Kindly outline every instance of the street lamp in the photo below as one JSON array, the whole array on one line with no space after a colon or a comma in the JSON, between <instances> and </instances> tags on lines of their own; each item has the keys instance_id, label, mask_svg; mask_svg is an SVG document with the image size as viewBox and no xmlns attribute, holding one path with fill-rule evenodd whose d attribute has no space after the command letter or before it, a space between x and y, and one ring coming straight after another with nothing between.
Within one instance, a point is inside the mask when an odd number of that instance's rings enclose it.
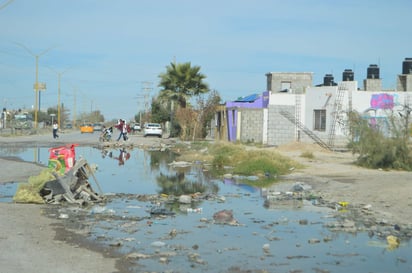
<instances>
[{"instance_id":1,"label":"street lamp","mask_svg":"<svg viewBox=\"0 0 412 273\"><path fill-rule=\"evenodd\" d=\"M37 128L38 124L37 125L38 118L39 102L38 104L39 96L39 90L43 90L39 87L42 87L38 81L38 65L39 57L45 54L53 48L55 47L48 48L39 54L35 54L29 49L24 45L19 43L15 43L18 45L21 47L22 47L31 55L35 57L36 63L36 77L34 86L35 92L35 128ZM44 86L45 88L45 83Z\"/></svg>"}]
</instances>

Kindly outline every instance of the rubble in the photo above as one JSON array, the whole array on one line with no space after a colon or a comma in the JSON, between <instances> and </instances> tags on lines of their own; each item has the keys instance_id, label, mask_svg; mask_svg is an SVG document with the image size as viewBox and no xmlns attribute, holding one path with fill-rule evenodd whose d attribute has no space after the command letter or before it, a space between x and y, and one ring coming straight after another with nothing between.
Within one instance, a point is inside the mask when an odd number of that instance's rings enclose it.
<instances>
[{"instance_id":1,"label":"rubble","mask_svg":"<svg viewBox=\"0 0 412 273\"><path fill-rule=\"evenodd\" d=\"M60 203L62 200L70 203L76 203L82 205L86 203L97 202L103 201L103 197L101 196L93 190L88 180L90 175L94 177L93 172L85 159L79 159L74 165L65 175L61 176L54 172L53 174L56 179L51 181L46 182L40 192L40 194L46 203Z\"/></svg>"}]
</instances>

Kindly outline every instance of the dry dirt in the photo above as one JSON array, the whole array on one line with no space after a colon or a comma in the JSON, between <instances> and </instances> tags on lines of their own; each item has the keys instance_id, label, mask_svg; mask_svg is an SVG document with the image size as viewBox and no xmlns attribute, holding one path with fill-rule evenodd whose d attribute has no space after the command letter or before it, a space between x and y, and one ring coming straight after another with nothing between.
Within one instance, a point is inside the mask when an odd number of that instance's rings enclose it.
<instances>
[{"instance_id":1,"label":"dry dirt","mask_svg":"<svg viewBox=\"0 0 412 273\"><path fill-rule=\"evenodd\" d=\"M325 151L314 145L305 145L296 143L276 148L271 148L282 154L290 157L304 165L304 169L295 169L289 177L296 181L301 181L309 184L326 200L339 202L346 201L350 204L364 206L368 205L382 220L403 225L412 225L412 172L373 170L361 168L352 164L355 158L351 153L341 153ZM2 272L14 273L21 272L100 272L125 272L122 264L111 253L104 253L94 246L83 242L74 235L65 231L54 221L42 215L43 207L38 205L32 205L5 203L0 203L0 267ZM17 181L26 181L30 175L37 174L41 167L30 163L23 162L8 158L1 158L0 182ZM9 145L25 145L50 141L49 137L37 136L25 137L20 140L0 137L0 146ZM315 158L310 159L300 156L305 152L311 152ZM131 138L131 143L137 139ZM70 138L65 139L70 142Z\"/></svg>"},{"instance_id":2,"label":"dry dirt","mask_svg":"<svg viewBox=\"0 0 412 273\"><path fill-rule=\"evenodd\" d=\"M350 152L332 152L324 150L315 145L306 145L297 143L289 144L275 149L282 154L288 156L301 163L305 166L303 169L295 169L291 175L295 180L307 182L312 185L313 188L319 192L324 199L336 202L344 201L357 206L367 206L385 221L405 225L412 225L412 172L398 171L373 170L359 167L353 164L357 157ZM305 151L313 154L314 158L310 159L301 156Z\"/></svg>"}]
</instances>

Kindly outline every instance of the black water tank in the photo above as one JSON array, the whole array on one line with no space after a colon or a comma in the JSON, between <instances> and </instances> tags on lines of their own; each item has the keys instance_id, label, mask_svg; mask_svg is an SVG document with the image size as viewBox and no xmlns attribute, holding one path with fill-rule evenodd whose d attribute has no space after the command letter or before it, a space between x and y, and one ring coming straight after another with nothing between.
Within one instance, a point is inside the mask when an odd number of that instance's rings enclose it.
<instances>
[{"instance_id":1,"label":"black water tank","mask_svg":"<svg viewBox=\"0 0 412 273\"><path fill-rule=\"evenodd\" d=\"M371 64L367 69L367 79L379 79L379 69L378 65L374 64Z\"/></svg>"},{"instance_id":2,"label":"black water tank","mask_svg":"<svg viewBox=\"0 0 412 273\"><path fill-rule=\"evenodd\" d=\"M342 81L354 81L354 72L350 69L345 69L343 73L342 74Z\"/></svg>"},{"instance_id":3,"label":"black water tank","mask_svg":"<svg viewBox=\"0 0 412 273\"><path fill-rule=\"evenodd\" d=\"M412 58L405 58L405 60L403 62L402 74L412 74Z\"/></svg>"},{"instance_id":4,"label":"black water tank","mask_svg":"<svg viewBox=\"0 0 412 273\"><path fill-rule=\"evenodd\" d=\"M332 74L326 74L324 77L324 81L323 85L326 86L333 86L334 84L334 78Z\"/></svg>"}]
</instances>

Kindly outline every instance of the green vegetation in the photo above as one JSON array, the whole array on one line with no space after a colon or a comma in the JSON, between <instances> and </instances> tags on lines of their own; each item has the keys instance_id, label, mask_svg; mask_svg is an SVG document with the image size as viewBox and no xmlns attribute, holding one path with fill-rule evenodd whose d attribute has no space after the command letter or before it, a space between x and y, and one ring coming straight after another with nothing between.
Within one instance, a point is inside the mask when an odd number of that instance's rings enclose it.
<instances>
[{"instance_id":1,"label":"green vegetation","mask_svg":"<svg viewBox=\"0 0 412 273\"><path fill-rule=\"evenodd\" d=\"M160 81L159 86L162 88L160 92L159 98L163 101L173 101L177 103L180 108L186 108L187 102L193 96L198 95L209 92L208 86L203 80L207 77L200 72L201 67L197 66L191 66L190 61L185 63L172 63L166 67L166 72L159 75Z\"/></svg>"},{"instance_id":2,"label":"green vegetation","mask_svg":"<svg viewBox=\"0 0 412 273\"><path fill-rule=\"evenodd\" d=\"M378 123L373 124L370 119L368 119L355 112L350 114L350 124L352 140L349 145L353 153L359 154L356 163L360 166L371 168L394 169L412 171L412 153L409 138L409 117L410 111L407 107L406 112L398 117L393 115L386 119L384 124Z\"/></svg>"},{"instance_id":3,"label":"green vegetation","mask_svg":"<svg viewBox=\"0 0 412 273\"><path fill-rule=\"evenodd\" d=\"M273 151L247 147L243 145L230 143L216 143L210 147L210 153L213 157L212 161L212 165L219 174L227 171L226 167L232 167L231 170L232 174L244 176L255 176L259 179L255 181L243 181L243 182L257 186L262 186L274 183L280 174L282 175L290 173L290 169L302 167L298 163Z\"/></svg>"},{"instance_id":4,"label":"green vegetation","mask_svg":"<svg viewBox=\"0 0 412 273\"><path fill-rule=\"evenodd\" d=\"M213 118L215 113L215 106L219 104L221 99L217 91L211 91L205 81L206 76L200 72L201 66L192 66L190 62L184 63L172 63L166 67L166 72L159 74L160 81L159 86L161 89L158 97L152 100L152 107L149 119L162 123L170 121L170 136L175 137L177 136L184 140L188 140L203 139L207 134L210 126L210 122Z\"/></svg>"}]
</instances>

